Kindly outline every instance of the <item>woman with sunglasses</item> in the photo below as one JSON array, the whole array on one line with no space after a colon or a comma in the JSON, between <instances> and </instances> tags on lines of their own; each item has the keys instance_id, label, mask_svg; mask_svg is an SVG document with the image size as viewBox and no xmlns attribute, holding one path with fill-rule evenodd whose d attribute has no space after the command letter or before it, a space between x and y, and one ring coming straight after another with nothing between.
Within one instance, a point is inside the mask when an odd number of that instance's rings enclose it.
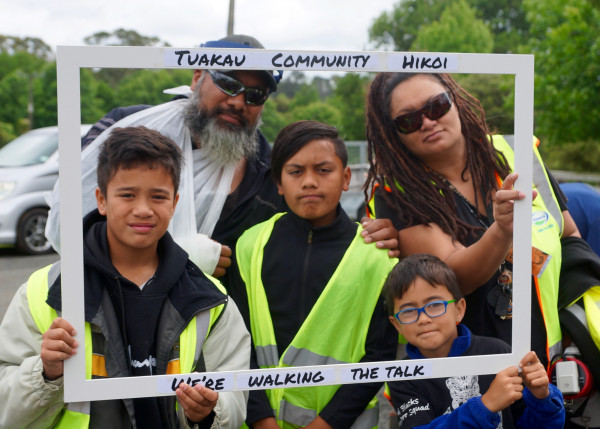
<instances>
[{"instance_id":1,"label":"woman with sunglasses","mask_svg":"<svg viewBox=\"0 0 600 429\"><path fill-rule=\"evenodd\" d=\"M508 140L501 136L492 136L485 122L485 115L479 101L466 92L451 76L439 74L381 73L374 79L368 96L367 123L370 169L365 189L376 188L370 206L379 218L390 218L399 231L399 243L402 256L418 253L434 254L446 262L455 272L467 301L466 325L476 334L498 337L510 343L512 338L512 272L511 255L514 201L523 199L526 195L512 188L518 174L512 171L514 154ZM544 364L560 352L561 337L557 311L558 284L561 256L561 236L580 235L566 208L564 197L553 178L545 170L535 147L541 177L534 177L533 230L533 252L542 256L541 264L533 267L532 294L532 346Z\"/></svg>"}]
</instances>

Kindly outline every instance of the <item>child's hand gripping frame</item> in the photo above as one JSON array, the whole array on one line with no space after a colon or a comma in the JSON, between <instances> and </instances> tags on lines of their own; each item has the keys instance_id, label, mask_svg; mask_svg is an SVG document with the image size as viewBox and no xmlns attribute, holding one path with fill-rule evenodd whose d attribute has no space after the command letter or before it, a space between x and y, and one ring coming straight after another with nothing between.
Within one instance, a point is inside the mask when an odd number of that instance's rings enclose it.
<instances>
[{"instance_id":1,"label":"child's hand gripping frame","mask_svg":"<svg viewBox=\"0 0 600 429\"><path fill-rule=\"evenodd\" d=\"M69 209L60 211L63 316L77 329L81 352L65 362L65 402L172 395L174 386L181 380L202 382L218 391L259 389L296 386L336 384L495 373L508 366L517 364L530 348L531 264L531 208L533 108L534 56L528 55L368 52L287 51L247 49L121 47L72 47L58 46L57 53L58 113L60 164L60 205ZM80 68L186 68L239 69L366 72L390 71L507 74L515 76L515 170L520 173L515 188L525 192L526 198L515 204L514 225L514 289L513 328L512 353L508 354L406 361L228 372L207 374L170 375L92 380L85 380L84 305L82 247L82 229L71 226L81 225L82 213L81 195L80 102Z\"/></svg>"}]
</instances>

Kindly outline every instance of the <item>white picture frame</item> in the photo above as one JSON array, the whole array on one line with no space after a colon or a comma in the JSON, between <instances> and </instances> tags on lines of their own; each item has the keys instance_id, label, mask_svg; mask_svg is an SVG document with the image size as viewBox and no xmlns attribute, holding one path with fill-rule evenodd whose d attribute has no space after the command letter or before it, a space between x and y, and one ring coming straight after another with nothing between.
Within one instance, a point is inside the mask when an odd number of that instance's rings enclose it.
<instances>
[{"instance_id":1,"label":"white picture frame","mask_svg":"<svg viewBox=\"0 0 600 429\"><path fill-rule=\"evenodd\" d=\"M80 352L65 362L64 402L73 402L168 395L175 394L171 388L178 379L193 380L211 379L218 391L266 388L270 385L250 386L250 381L262 376L279 386L275 380L298 380L308 371L320 375L301 385L334 384L398 380L413 375L422 378L431 378L477 374L495 373L506 367L517 364L530 348L531 264L531 209L534 61L533 55L396 52L287 51L248 49L133 47L59 46L57 50L57 70L60 177L61 270L62 282L63 317L76 328L80 351L85 350L82 239L82 228L71 227L82 223L81 189L80 104L80 68L175 68L196 69L201 68L255 70L284 70L356 72L404 71L494 74L514 74L515 90L514 131L515 137L515 169L520 175L514 187L525 193L526 199L516 202L514 215L513 320L512 353L493 355L355 364L330 365L311 367L240 371L206 374L167 375L85 380L85 354ZM400 365L404 366L400 373L386 369Z\"/></svg>"}]
</instances>

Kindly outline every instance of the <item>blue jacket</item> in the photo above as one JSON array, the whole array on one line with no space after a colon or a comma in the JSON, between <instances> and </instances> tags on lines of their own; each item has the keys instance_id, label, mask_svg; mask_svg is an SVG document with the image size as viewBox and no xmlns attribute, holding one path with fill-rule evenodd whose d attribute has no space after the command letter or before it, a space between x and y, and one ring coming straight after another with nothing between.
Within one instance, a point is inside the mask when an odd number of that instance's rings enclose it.
<instances>
[{"instance_id":1,"label":"blue jacket","mask_svg":"<svg viewBox=\"0 0 600 429\"><path fill-rule=\"evenodd\" d=\"M455 377L396 382L389 383L391 397L399 422L399 428L417 427L422 428L497 428L501 422L504 429L513 428L534 428L541 427L548 429L563 427L565 418L562 394L555 385L549 384L550 394L545 399L539 400L525 387L522 399L500 413L492 413L482 403L481 396L489 387L496 375L477 376ZM454 341L448 357L493 354L510 352L510 347L505 343L495 338L472 335L466 326L458 325L459 336ZM425 359L417 348L408 343L407 348L408 357L414 359Z\"/></svg>"}]
</instances>

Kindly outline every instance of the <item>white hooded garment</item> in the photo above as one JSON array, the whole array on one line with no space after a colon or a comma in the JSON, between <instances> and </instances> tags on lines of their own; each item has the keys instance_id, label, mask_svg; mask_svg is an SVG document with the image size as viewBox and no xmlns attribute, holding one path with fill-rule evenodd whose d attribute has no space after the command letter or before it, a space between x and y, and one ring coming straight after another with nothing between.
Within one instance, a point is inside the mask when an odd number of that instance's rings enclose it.
<instances>
[{"instance_id":1,"label":"white hooded garment","mask_svg":"<svg viewBox=\"0 0 600 429\"><path fill-rule=\"evenodd\" d=\"M169 226L169 230L176 242L188 252L190 259L206 273L212 274L218 262L221 246L209 238L218 220L230 189L236 165L222 166L216 165L203 154L201 149L193 151L189 129L184 125L184 111L189 99L179 99L146 109L126 117L116 123L101 134L82 151L82 209L84 215L97 207L95 192L97 185L96 167L100 145L107 139L113 129L117 128L142 125L148 128L156 130L169 137L182 149L184 161L179 189L180 198ZM60 253L60 200L57 180L49 202L50 210L46 228L46 236L56 251ZM64 197L63 205L69 201Z\"/></svg>"}]
</instances>

